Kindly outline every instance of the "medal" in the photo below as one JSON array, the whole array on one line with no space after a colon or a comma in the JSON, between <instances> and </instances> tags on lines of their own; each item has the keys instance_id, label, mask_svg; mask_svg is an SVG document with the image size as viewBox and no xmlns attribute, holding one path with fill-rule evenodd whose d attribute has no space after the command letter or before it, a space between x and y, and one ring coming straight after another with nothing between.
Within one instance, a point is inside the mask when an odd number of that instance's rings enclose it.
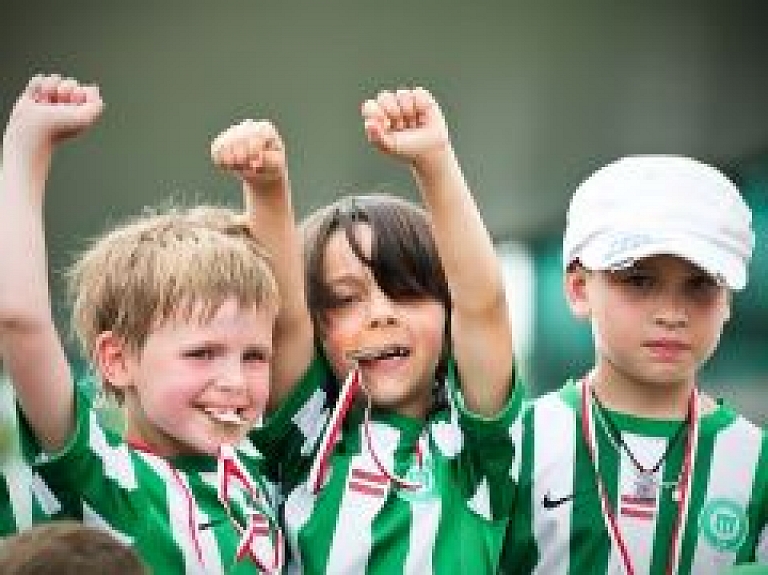
<instances>
[{"instance_id":1,"label":"medal","mask_svg":"<svg viewBox=\"0 0 768 575\"><path fill-rule=\"evenodd\" d=\"M691 427L686 436L682 468L672 495L677 507L677 515L671 538L664 574L671 575L676 574L679 565L683 535L688 515L695 457L697 449L699 429L699 409L698 389L694 386L689 397L687 419ZM617 551L626 575L635 575L636 572L630 556L628 546L620 529L615 506L609 499L606 487L598 465L598 448L593 405L590 396L594 397L595 403L600 406L588 379L582 385L581 399L582 433L593 467L601 504L604 522L613 546ZM638 496L636 503L641 501L639 493L651 495L650 501L655 503L659 485L655 475L658 469L644 469L632 458L638 471L637 479L634 486ZM600 420L600 411L596 415Z\"/></svg>"},{"instance_id":2,"label":"medal","mask_svg":"<svg viewBox=\"0 0 768 575\"><path fill-rule=\"evenodd\" d=\"M658 481L652 471L638 471L636 474L634 484L634 497L640 500L649 500L656 501L658 494Z\"/></svg>"}]
</instances>

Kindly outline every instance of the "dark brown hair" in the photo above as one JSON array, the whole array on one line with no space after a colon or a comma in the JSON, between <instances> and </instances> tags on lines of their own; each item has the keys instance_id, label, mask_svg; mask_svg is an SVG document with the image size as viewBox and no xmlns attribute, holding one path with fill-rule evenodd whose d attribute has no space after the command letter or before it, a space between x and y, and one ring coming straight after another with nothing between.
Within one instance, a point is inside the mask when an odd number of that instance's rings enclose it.
<instances>
[{"instance_id":1,"label":"dark brown hair","mask_svg":"<svg viewBox=\"0 0 768 575\"><path fill-rule=\"evenodd\" d=\"M449 342L451 299L444 271L437 252L428 213L422 208L402 198L385 194L346 196L316 211L306 218L302 225L308 303L318 337L322 337L328 311L334 307L336 300L325 280L324 263L326 248L330 238L336 231L343 231L354 253L369 269L382 291L393 300L431 298L441 302L446 312L446 335L444 341ZM373 234L370 258L365 256L355 231L355 226L360 223L369 225ZM444 358L441 358L436 375L438 396L443 398ZM438 405L444 404L444 400L437 400Z\"/></svg>"},{"instance_id":2,"label":"dark brown hair","mask_svg":"<svg viewBox=\"0 0 768 575\"><path fill-rule=\"evenodd\" d=\"M392 299L413 298L435 298L450 312L450 295L442 266L437 254L427 213L420 207L399 197L378 194L345 197L313 213L302 224L309 308L318 326L324 325L325 314L334 304L333 294L327 285L323 274L325 249L330 237L338 230L343 230L354 253L370 270L381 289ZM355 224L369 224L373 237L370 259L365 257L355 232Z\"/></svg>"}]
</instances>

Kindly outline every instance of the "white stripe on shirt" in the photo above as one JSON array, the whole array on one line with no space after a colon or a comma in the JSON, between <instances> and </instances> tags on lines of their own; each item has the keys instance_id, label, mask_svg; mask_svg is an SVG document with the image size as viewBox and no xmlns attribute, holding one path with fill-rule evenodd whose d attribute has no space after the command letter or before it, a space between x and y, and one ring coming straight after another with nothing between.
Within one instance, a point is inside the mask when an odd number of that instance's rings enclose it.
<instances>
[{"instance_id":1,"label":"white stripe on shirt","mask_svg":"<svg viewBox=\"0 0 768 575\"><path fill-rule=\"evenodd\" d=\"M716 438L710 467L709 478L704 505L709 501L719 498L725 498L746 504L750 499L762 439L760 430L742 417L738 417L731 425L721 431ZM719 550L709 544L705 536L700 528L691 571L698 574L719 573L734 562L735 551ZM691 519L697 521L701 519L694 515ZM693 476L700 481L700 477Z\"/></svg>"},{"instance_id":2,"label":"white stripe on shirt","mask_svg":"<svg viewBox=\"0 0 768 575\"><path fill-rule=\"evenodd\" d=\"M573 474L575 455L575 440L581 436L576 424L575 413L571 407L565 404L557 393L550 393L539 400L533 413L533 452L532 516L533 520L532 530L538 549L547 551L540 554L540 560L533 573L537 575L567 575L569 571L571 521L573 498L553 509L545 509L542 502L546 494L554 500L574 495Z\"/></svg>"}]
</instances>

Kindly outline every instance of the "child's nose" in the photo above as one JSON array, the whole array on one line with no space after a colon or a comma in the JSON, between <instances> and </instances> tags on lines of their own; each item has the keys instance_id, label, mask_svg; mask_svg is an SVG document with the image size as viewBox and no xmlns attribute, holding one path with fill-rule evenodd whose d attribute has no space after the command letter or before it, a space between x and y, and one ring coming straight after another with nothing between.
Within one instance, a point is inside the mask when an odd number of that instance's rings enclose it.
<instances>
[{"instance_id":1,"label":"child's nose","mask_svg":"<svg viewBox=\"0 0 768 575\"><path fill-rule=\"evenodd\" d=\"M232 360L234 361L227 361L219 373L216 383L216 387L225 392L235 394L243 392L246 386L246 380L243 366L240 361Z\"/></svg>"},{"instance_id":2,"label":"child's nose","mask_svg":"<svg viewBox=\"0 0 768 575\"><path fill-rule=\"evenodd\" d=\"M656 321L659 324L671 329L678 329L687 326L687 316L683 313L676 311L667 311L662 313L657 314Z\"/></svg>"},{"instance_id":3,"label":"child's nose","mask_svg":"<svg viewBox=\"0 0 768 575\"><path fill-rule=\"evenodd\" d=\"M669 328L681 328L687 325L689 318L687 304L684 294L672 293L668 293L663 296L655 315L655 321L659 324Z\"/></svg>"},{"instance_id":4,"label":"child's nose","mask_svg":"<svg viewBox=\"0 0 768 575\"><path fill-rule=\"evenodd\" d=\"M369 305L369 326L376 327L394 325L398 323L398 318L397 307L394 301L384 293L378 290L371 294Z\"/></svg>"}]
</instances>

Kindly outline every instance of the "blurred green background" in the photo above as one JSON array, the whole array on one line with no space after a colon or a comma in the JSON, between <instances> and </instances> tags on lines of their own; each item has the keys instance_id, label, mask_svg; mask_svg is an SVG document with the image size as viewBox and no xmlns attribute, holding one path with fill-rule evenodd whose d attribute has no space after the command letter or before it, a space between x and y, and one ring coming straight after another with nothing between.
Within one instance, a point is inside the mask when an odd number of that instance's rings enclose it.
<instances>
[{"instance_id":1,"label":"blurred green background","mask_svg":"<svg viewBox=\"0 0 768 575\"><path fill-rule=\"evenodd\" d=\"M414 198L408 172L381 158L365 144L359 114L360 102L380 89L417 84L431 88L445 109L459 154L483 214L507 264L522 367L536 394L556 387L569 375L580 375L592 359L589 330L571 320L561 295L560 240L568 197L575 185L601 164L628 153L678 153L694 156L725 169L740 184L754 212L758 238L750 286L734 298L735 311L717 354L701 375L703 387L730 400L761 425L768 421L768 293L768 34L764 33L768 9L763 2L699 3L589 1L557 2L394 0L385 3L347 0L309 1L135 2L4 0L0 18L0 110L5 120L16 96L34 72L57 72L100 85L106 106L102 120L87 136L59 151L50 178L46 209L57 321L66 333L68 312L59 275L86 239L129 214L170 197L239 204L238 185L214 171L207 156L210 139L242 118L270 118L277 123L286 141L297 210L301 216L350 189L363 190L386 183Z\"/></svg>"}]
</instances>

